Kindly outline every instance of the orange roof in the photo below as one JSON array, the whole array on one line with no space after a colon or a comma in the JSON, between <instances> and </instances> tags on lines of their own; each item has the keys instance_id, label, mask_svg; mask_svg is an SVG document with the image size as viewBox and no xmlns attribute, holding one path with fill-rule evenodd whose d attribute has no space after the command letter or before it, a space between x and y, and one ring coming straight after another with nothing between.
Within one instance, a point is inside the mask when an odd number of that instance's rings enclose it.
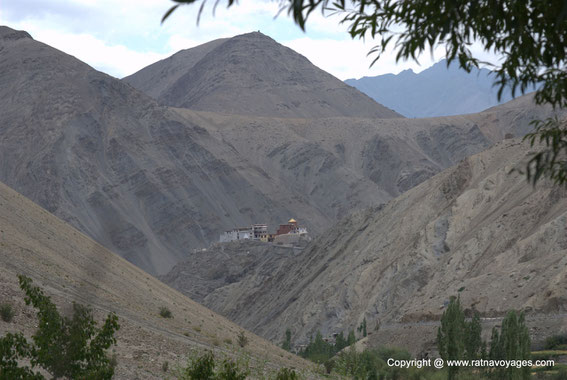
<instances>
[{"instance_id":1,"label":"orange roof","mask_svg":"<svg viewBox=\"0 0 567 380\"><path fill-rule=\"evenodd\" d=\"M297 223L297 221L296 220L292 218L292 219L289 220L288 223Z\"/></svg>"}]
</instances>

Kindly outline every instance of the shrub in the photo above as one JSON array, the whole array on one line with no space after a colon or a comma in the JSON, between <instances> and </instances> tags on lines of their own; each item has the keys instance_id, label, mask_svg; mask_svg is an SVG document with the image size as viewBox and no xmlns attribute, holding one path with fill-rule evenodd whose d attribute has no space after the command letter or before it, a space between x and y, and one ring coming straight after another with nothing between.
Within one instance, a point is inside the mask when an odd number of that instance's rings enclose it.
<instances>
[{"instance_id":1,"label":"shrub","mask_svg":"<svg viewBox=\"0 0 567 380\"><path fill-rule=\"evenodd\" d=\"M567 346L567 334L565 333L563 334L559 334L551 336L547 338L546 337L544 348L547 349L565 349Z\"/></svg>"},{"instance_id":2,"label":"shrub","mask_svg":"<svg viewBox=\"0 0 567 380\"><path fill-rule=\"evenodd\" d=\"M219 369L215 371L217 366L213 352L209 351L189 361L188 367L183 370L182 371L180 378L185 380L245 380L249 373L248 370L241 369L238 364L229 359L225 359Z\"/></svg>"},{"instance_id":3,"label":"shrub","mask_svg":"<svg viewBox=\"0 0 567 380\"><path fill-rule=\"evenodd\" d=\"M222 380L245 380L248 375L248 371L241 370L238 365L234 362L230 360L226 359L223 363L221 371L217 375L217 379Z\"/></svg>"},{"instance_id":4,"label":"shrub","mask_svg":"<svg viewBox=\"0 0 567 380\"><path fill-rule=\"evenodd\" d=\"M3 303L1 304L0 305L0 318L5 322L11 322L15 314L14 310L12 305L7 303Z\"/></svg>"},{"instance_id":5,"label":"shrub","mask_svg":"<svg viewBox=\"0 0 567 380\"><path fill-rule=\"evenodd\" d=\"M322 364L328 360L335 355L337 345L334 345L325 341L320 331L317 332L315 339L310 339L309 344L298 354L302 357L317 363Z\"/></svg>"},{"instance_id":6,"label":"shrub","mask_svg":"<svg viewBox=\"0 0 567 380\"><path fill-rule=\"evenodd\" d=\"M280 368L276 375L276 380L297 380L300 378L299 377L295 371L295 370L287 368Z\"/></svg>"},{"instance_id":7,"label":"shrub","mask_svg":"<svg viewBox=\"0 0 567 380\"><path fill-rule=\"evenodd\" d=\"M160 316L164 318L172 318L172 314L170 310L167 307L163 306L161 306L159 312Z\"/></svg>"},{"instance_id":8,"label":"shrub","mask_svg":"<svg viewBox=\"0 0 567 380\"><path fill-rule=\"evenodd\" d=\"M185 379L206 380L214 380L214 369L215 365L214 356L211 351L207 351L206 353L199 357L191 361L188 366L184 371Z\"/></svg>"},{"instance_id":9,"label":"shrub","mask_svg":"<svg viewBox=\"0 0 567 380\"><path fill-rule=\"evenodd\" d=\"M103 380L112 378L116 361L106 355L106 350L117 342L113 335L119 328L117 315L109 314L103 326L99 328L93 318L91 309L73 302L73 314L71 318L61 316L49 297L45 295L40 288L32 286L32 280L24 276L18 276L21 288L25 293L25 304L32 304L37 310L38 328L32 337L32 343L28 342L22 333L13 334L9 333L0 339L0 379L15 379L19 378L34 379L44 379L43 375L34 371L35 367L40 367L54 378L89 379ZM20 367L21 362L31 363L31 367Z\"/></svg>"},{"instance_id":10,"label":"shrub","mask_svg":"<svg viewBox=\"0 0 567 380\"><path fill-rule=\"evenodd\" d=\"M241 331L238 336L237 339L237 341L240 347L244 348L248 343L248 337L246 336L244 331Z\"/></svg>"},{"instance_id":11,"label":"shrub","mask_svg":"<svg viewBox=\"0 0 567 380\"><path fill-rule=\"evenodd\" d=\"M224 344L225 343L229 345L232 345L233 344L232 339L228 338L225 338L224 340Z\"/></svg>"}]
</instances>

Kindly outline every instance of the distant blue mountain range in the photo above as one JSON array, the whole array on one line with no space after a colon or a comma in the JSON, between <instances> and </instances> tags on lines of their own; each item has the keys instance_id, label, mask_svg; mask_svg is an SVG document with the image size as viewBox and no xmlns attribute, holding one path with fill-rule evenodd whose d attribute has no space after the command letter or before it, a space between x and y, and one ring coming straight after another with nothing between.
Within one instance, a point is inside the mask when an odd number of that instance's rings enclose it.
<instances>
[{"instance_id":1,"label":"distant blue mountain range","mask_svg":"<svg viewBox=\"0 0 567 380\"><path fill-rule=\"evenodd\" d=\"M513 99L509 91L504 93L500 102L496 99L498 88L492 86L496 76L489 69L473 69L470 74L453 64L448 68L444 59L416 75L411 69L403 71L398 74L389 74L372 77L364 77L360 79L347 79L346 83L365 93L379 103L396 111L407 117L429 117L454 115L478 112Z\"/></svg>"}]
</instances>

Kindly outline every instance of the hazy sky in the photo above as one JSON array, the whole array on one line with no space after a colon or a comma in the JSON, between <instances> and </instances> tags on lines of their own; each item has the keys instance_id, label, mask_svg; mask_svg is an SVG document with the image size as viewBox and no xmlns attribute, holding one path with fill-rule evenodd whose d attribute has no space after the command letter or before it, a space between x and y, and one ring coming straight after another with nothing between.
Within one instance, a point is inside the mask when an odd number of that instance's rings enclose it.
<instances>
[{"instance_id":1,"label":"hazy sky","mask_svg":"<svg viewBox=\"0 0 567 380\"><path fill-rule=\"evenodd\" d=\"M440 52L431 57L429 53L420 58L421 66L412 61L396 63L393 54L384 55L373 67L369 67L372 60L366 53L374 46L373 41L352 40L346 32L346 25L339 25L340 16L325 18L319 13L313 14L307 24L307 30L304 34L284 12L274 19L279 9L279 2L264 0L241 0L238 4L227 10L225 1L221 0L214 16L212 10L214 0L207 3L199 24L196 25L198 6L181 6L162 26L160 22L163 15L173 4L170 0L0 0L0 24L27 31L37 40L44 42L84 61L97 69L119 78L133 73L147 65L170 55L182 49L190 48L211 40L259 30L266 35L306 56L311 62L341 79L355 78L398 72L408 68L420 71L443 58Z\"/></svg>"}]
</instances>

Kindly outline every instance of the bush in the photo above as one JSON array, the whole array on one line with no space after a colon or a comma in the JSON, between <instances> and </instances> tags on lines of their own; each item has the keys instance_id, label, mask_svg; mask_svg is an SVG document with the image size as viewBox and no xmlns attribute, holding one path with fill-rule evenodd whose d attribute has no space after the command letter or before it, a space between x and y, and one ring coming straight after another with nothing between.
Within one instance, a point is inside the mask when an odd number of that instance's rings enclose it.
<instances>
[{"instance_id":1,"label":"bush","mask_svg":"<svg viewBox=\"0 0 567 380\"><path fill-rule=\"evenodd\" d=\"M238 364L229 359L224 360L218 371L214 371L217 366L214 355L210 350L201 355L191 360L190 361L187 368L182 371L180 379L189 380L245 380L248 375L248 371L240 368Z\"/></svg>"},{"instance_id":2,"label":"bush","mask_svg":"<svg viewBox=\"0 0 567 380\"><path fill-rule=\"evenodd\" d=\"M191 361L188 366L184 371L185 379L206 380L214 380L214 370L215 364L213 352L209 351L201 356Z\"/></svg>"},{"instance_id":3,"label":"bush","mask_svg":"<svg viewBox=\"0 0 567 380\"><path fill-rule=\"evenodd\" d=\"M5 322L11 322L15 314L15 313L11 304L6 303L2 303L1 305L0 303L0 318Z\"/></svg>"},{"instance_id":4,"label":"bush","mask_svg":"<svg viewBox=\"0 0 567 380\"><path fill-rule=\"evenodd\" d=\"M237 339L237 341L240 347L244 348L248 343L248 339L244 331L241 331L238 336Z\"/></svg>"},{"instance_id":5,"label":"bush","mask_svg":"<svg viewBox=\"0 0 567 380\"><path fill-rule=\"evenodd\" d=\"M336 352L333 345L329 343L324 340L320 331L318 331L314 340L310 340L309 344L299 353L300 356L307 359L320 364L324 363L332 357L333 357Z\"/></svg>"},{"instance_id":6,"label":"bush","mask_svg":"<svg viewBox=\"0 0 567 380\"><path fill-rule=\"evenodd\" d=\"M172 314L170 310L167 307L163 306L161 306L159 312L160 316L164 318L172 318Z\"/></svg>"},{"instance_id":7,"label":"bush","mask_svg":"<svg viewBox=\"0 0 567 380\"><path fill-rule=\"evenodd\" d=\"M299 377L296 372L292 369L286 368L280 368L276 375L276 380L297 380L300 378Z\"/></svg>"},{"instance_id":8,"label":"bush","mask_svg":"<svg viewBox=\"0 0 567 380\"><path fill-rule=\"evenodd\" d=\"M248 375L248 371L241 370L237 364L230 360L226 359L223 363L221 371L217 375L217 379L222 380L245 380Z\"/></svg>"},{"instance_id":9,"label":"bush","mask_svg":"<svg viewBox=\"0 0 567 380\"><path fill-rule=\"evenodd\" d=\"M28 342L22 333L13 334L9 333L0 339L0 379L45 379L40 372L34 372L36 367L40 367L54 378L91 379L103 380L113 378L115 361L107 356L106 350L117 342L113 335L119 328L117 315L109 314L103 326L99 328L93 318L91 309L73 302L73 314L71 318L61 316L49 297L45 295L40 288L32 286L32 280L24 276L18 276L21 288L25 293L25 304L32 304L37 310L38 328L32 337L32 343ZM19 366L21 362L31 363L31 367Z\"/></svg>"},{"instance_id":10,"label":"bush","mask_svg":"<svg viewBox=\"0 0 567 380\"><path fill-rule=\"evenodd\" d=\"M546 339L545 342L545 346L544 344L545 349L566 349L567 345L567 334L563 333L565 334L560 334L551 336Z\"/></svg>"}]
</instances>

